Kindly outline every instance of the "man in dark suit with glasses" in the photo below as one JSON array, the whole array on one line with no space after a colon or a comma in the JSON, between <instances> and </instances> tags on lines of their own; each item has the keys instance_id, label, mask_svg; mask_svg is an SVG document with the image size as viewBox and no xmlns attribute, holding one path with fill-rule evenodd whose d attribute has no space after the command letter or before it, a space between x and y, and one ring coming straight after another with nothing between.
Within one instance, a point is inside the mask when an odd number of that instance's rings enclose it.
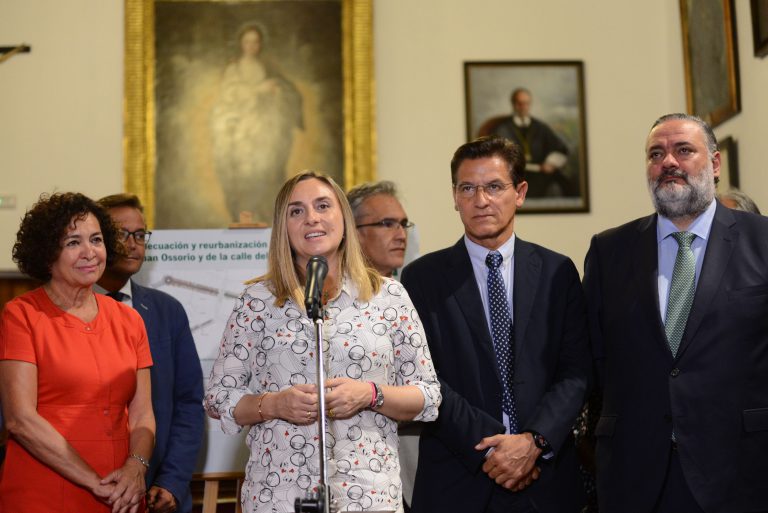
<instances>
[{"instance_id":1,"label":"man in dark suit with glasses","mask_svg":"<svg viewBox=\"0 0 768 513\"><path fill-rule=\"evenodd\" d=\"M412 512L455 511L465 513L578 513L584 503L584 492L578 471L572 427L584 401L591 369L584 298L576 266L567 257L518 238L514 230L515 214L526 198L525 157L515 142L491 135L466 144L457 149L450 164L454 203L466 232L454 246L426 255L405 267L402 280L420 316L444 395L437 421L423 425Z\"/></svg>"},{"instance_id":2,"label":"man in dark suit with glasses","mask_svg":"<svg viewBox=\"0 0 768 513\"><path fill-rule=\"evenodd\" d=\"M398 270L403 267L408 241L408 233L414 225L408 218L398 198L396 186L391 180L359 185L349 191L347 197L354 214L358 235L363 251L370 264L383 276L395 277ZM413 489L418 459L419 434L421 430L420 423L401 423L398 430L400 441L400 456L402 487L405 511L410 511L409 506L412 500Z\"/></svg>"}]
</instances>

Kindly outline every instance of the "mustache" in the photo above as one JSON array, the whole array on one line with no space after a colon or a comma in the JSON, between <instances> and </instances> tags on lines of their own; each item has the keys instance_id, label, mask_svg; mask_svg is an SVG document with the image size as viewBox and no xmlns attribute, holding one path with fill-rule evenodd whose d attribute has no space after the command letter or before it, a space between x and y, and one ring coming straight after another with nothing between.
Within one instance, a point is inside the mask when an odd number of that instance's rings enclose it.
<instances>
[{"instance_id":1,"label":"mustache","mask_svg":"<svg viewBox=\"0 0 768 513\"><path fill-rule=\"evenodd\" d=\"M661 172L663 173L657 177L654 184L658 187L663 180L667 178L672 178L681 179L687 184L689 183L689 179L688 174L684 172L677 168L672 169Z\"/></svg>"}]
</instances>

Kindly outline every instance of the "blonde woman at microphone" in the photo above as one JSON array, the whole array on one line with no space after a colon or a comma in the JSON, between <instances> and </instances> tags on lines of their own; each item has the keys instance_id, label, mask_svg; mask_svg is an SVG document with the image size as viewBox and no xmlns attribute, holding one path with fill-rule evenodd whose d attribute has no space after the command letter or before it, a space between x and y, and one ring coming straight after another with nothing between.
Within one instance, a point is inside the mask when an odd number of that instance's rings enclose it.
<instances>
[{"instance_id":1,"label":"blonde woman at microphone","mask_svg":"<svg viewBox=\"0 0 768 513\"><path fill-rule=\"evenodd\" d=\"M397 282L381 276L366 265L357 237L353 216L343 191L330 177L307 171L286 181L276 197L267 274L254 279L238 300L224 331L220 351L210 377L205 400L208 415L219 420L224 431L233 434L248 426L250 454L241 499L245 512L294 512L294 500L317 487L319 476L317 417L318 404L314 326L303 306L307 264L312 256L323 256L329 269L321 291L326 387L328 484L339 510L403 511L399 470L397 420L435 421L442 395L419 318L405 289Z\"/></svg>"}]
</instances>

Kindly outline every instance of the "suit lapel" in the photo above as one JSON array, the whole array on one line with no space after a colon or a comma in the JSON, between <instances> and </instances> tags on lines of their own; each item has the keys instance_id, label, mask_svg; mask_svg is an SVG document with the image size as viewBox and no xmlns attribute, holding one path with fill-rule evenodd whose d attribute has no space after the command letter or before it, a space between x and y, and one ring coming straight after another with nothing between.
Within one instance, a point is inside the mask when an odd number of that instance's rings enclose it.
<instances>
[{"instance_id":1,"label":"suit lapel","mask_svg":"<svg viewBox=\"0 0 768 513\"><path fill-rule=\"evenodd\" d=\"M533 245L517 238L515 241L514 262L513 305L514 314L515 348L516 357L520 356L531 315L535 298L538 288L541 269L541 257L536 253Z\"/></svg>"},{"instance_id":2,"label":"suit lapel","mask_svg":"<svg viewBox=\"0 0 768 513\"><path fill-rule=\"evenodd\" d=\"M479 355L492 362L491 366L500 382L494 353L493 344L471 262L462 237L451 250L450 265L446 279L456 284L453 295L465 318L468 329L479 349Z\"/></svg>"},{"instance_id":3,"label":"suit lapel","mask_svg":"<svg viewBox=\"0 0 768 513\"><path fill-rule=\"evenodd\" d=\"M735 218L729 210L718 203L706 248L701 274L698 281L693 302L680 348L678 352L678 358L683 354L692 341L704 318L709 311L725 271L728 267L739 233L735 225Z\"/></svg>"},{"instance_id":4,"label":"suit lapel","mask_svg":"<svg viewBox=\"0 0 768 513\"><path fill-rule=\"evenodd\" d=\"M671 356L660 312L658 284L658 252L657 229L657 217L655 214L639 220L638 228L639 234L631 251L634 256L633 265L632 265L639 307L643 309L649 323L655 333L654 339L658 341L666 352Z\"/></svg>"},{"instance_id":5,"label":"suit lapel","mask_svg":"<svg viewBox=\"0 0 768 513\"><path fill-rule=\"evenodd\" d=\"M150 310L146 296L144 287L138 285L135 281L131 280L131 288L133 296L132 299L133 308L138 311L140 315L146 322L150 314Z\"/></svg>"}]
</instances>

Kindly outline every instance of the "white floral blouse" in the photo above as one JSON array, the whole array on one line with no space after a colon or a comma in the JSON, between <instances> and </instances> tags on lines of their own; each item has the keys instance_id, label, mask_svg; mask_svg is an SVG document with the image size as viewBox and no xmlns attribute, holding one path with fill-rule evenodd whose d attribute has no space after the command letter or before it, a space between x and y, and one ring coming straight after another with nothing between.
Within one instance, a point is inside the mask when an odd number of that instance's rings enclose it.
<instances>
[{"instance_id":1,"label":"white floral blouse","mask_svg":"<svg viewBox=\"0 0 768 513\"><path fill-rule=\"evenodd\" d=\"M419 317L401 283L385 278L379 293L368 302L357 302L356 288L346 279L338 297L325 306L323 328L326 378L344 377L390 385L414 385L424 393L424 407L414 420L431 421L436 419L441 398L439 385ZM212 370L205 398L208 414L220 420L223 431L232 434L241 431L233 417L234 408L244 395L283 390L295 384L316 382L315 343L314 327L302 308L289 299L282 308L274 305L274 297L262 282L248 287L240 297L224 331L219 354ZM327 434L328 481L339 511L403 511L399 471L397 422L371 409L365 409L349 419L329 419ZM294 499L317 487L319 474L317 425L300 426L278 419L251 426L247 439L250 450L241 497L244 509L247 513L294 512Z\"/></svg>"}]
</instances>

